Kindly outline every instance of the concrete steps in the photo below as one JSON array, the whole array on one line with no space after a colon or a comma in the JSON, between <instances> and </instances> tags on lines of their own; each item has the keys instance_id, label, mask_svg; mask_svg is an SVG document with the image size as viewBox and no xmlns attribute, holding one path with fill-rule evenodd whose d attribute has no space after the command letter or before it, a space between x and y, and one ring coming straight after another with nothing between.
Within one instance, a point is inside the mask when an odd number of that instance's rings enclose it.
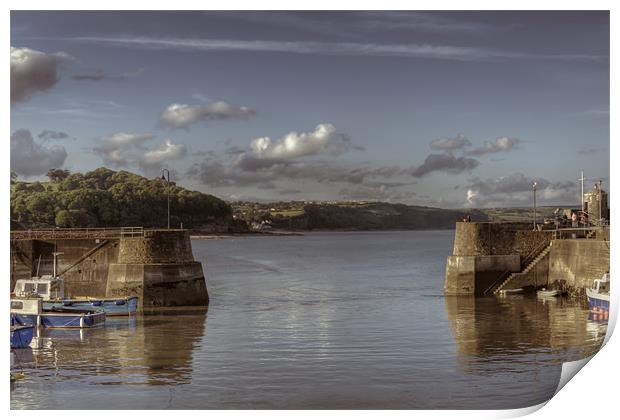
<instances>
[{"instance_id":1,"label":"concrete steps","mask_svg":"<svg viewBox=\"0 0 620 420\"><path fill-rule=\"evenodd\" d=\"M530 272L542 259L548 255L551 249L552 244L550 244L542 250L521 272L516 272L511 274L495 289L493 293L497 294L507 286L516 276L526 274Z\"/></svg>"}]
</instances>

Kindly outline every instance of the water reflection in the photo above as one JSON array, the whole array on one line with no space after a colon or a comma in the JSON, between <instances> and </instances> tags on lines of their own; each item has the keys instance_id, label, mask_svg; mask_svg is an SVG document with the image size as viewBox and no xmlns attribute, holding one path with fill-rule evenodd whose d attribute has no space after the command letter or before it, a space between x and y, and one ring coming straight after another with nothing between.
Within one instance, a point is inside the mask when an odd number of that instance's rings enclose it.
<instances>
[{"instance_id":1,"label":"water reflection","mask_svg":"<svg viewBox=\"0 0 620 420\"><path fill-rule=\"evenodd\" d=\"M454 296L446 297L445 301L447 317L450 321L460 363L465 369L475 367L476 371L482 369L495 370L494 362L503 362L518 361L524 363L521 356L535 356L529 360L534 363L559 363L581 359L590 356L600 348L606 329L606 324L593 325L587 308L577 302L565 298L537 299L533 296L513 295L502 298L481 298Z\"/></svg>"},{"instance_id":2,"label":"water reflection","mask_svg":"<svg viewBox=\"0 0 620 420\"><path fill-rule=\"evenodd\" d=\"M77 330L64 330L42 329L40 337L49 344L34 352L35 365L43 372L65 379L80 380L107 385L127 384L132 385L142 384L157 385L190 383L192 379L193 352L201 343L205 328L206 318L206 310L201 308L179 312L153 312L129 318L108 318L105 328Z\"/></svg>"}]
</instances>

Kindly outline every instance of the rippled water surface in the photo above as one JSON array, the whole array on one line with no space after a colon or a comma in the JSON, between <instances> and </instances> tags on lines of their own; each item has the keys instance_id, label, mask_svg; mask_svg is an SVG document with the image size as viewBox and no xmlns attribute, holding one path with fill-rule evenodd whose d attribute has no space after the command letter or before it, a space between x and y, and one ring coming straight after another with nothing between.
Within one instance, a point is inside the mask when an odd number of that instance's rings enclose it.
<instances>
[{"instance_id":1,"label":"rippled water surface","mask_svg":"<svg viewBox=\"0 0 620 420\"><path fill-rule=\"evenodd\" d=\"M212 304L207 311L188 308L148 313L130 319L108 318L105 328L82 331L43 330L45 349L20 351L15 355L26 376L11 387L11 408L98 409L142 408L146 409L347 408L515 408L537 404L551 397L558 383L562 362L586 357L600 348L606 326L590 320L584 304L564 299L541 301L534 297L494 298L445 298L442 293L445 259L452 251L453 231L424 232L338 233L283 237L251 237L193 242L194 256L203 263Z\"/></svg>"}]
</instances>

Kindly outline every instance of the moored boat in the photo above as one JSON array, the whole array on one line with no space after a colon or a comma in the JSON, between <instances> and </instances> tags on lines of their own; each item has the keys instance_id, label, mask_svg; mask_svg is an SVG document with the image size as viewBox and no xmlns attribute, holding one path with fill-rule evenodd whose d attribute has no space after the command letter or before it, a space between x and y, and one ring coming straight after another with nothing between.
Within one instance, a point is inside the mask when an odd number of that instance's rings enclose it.
<instances>
[{"instance_id":1,"label":"moored boat","mask_svg":"<svg viewBox=\"0 0 620 420\"><path fill-rule=\"evenodd\" d=\"M74 299L66 298L64 292L64 282L61 277L50 275L39 277L34 277L30 279L20 279L16 281L13 294L17 297L40 297L43 301L43 310L48 311L53 309L66 308L73 308L85 311L92 310L103 310L106 314L111 316L122 315L131 315L135 314L138 308L138 297L133 296L125 297L85 298Z\"/></svg>"},{"instance_id":2,"label":"moored boat","mask_svg":"<svg viewBox=\"0 0 620 420\"><path fill-rule=\"evenodd\" d=\"M107 316L114 316L133 315L136 313L138 306L138 297L132 296L133 297L121 298L96 298L70 299L51 301L43 301L43 309L64 308L70 307L70 308L86 310L97 309L103 310Z\"/></svg>"},{"instance_id":3,"label":"moored boat","mask_svg":"<svg viewBox=\"0 0 620 420\"><path fill-rule=\"evenodd\" d=\"M592 288L586 288L586 294L590 310L594 312L609 312L610 280L609 273L605 273L600 279L595 279Z\"/></svg>"},{"instance_id":4,"label":"moored boat","mask_svg":"<svg viewBox=\"0 0 620 420\"><path fill-rule=\"evenodd\" d=\"M35 325L39 327L50 328L90 328L104 325L106 316L104 310L94 309L54 308L47 310L43 310L42 301L40 298L16 298L11 300L11 325Z\"/></svg>"},{"instance_id":5,"label":"moored boat","mask_svg":"<svg viewBox=\"0 0 620 420\"><path fill-rule=\"evenodd\" d=\"M20 348L24 348L29 347L33 338L35 329L34 325L11 325L10 328L11 349Z\"/></svg>"},{"instance_id":6,"label":"moored boat","mask_svg":"<svg viewBox=\"0 0 620 420\"><path fill-rule=\"evenodd\" d=\"M542 298L548 298L558 296L562 293L558 290L548 290L544 288L542 289L537 291L537 297Z\"/></svg>"}]
</instances>

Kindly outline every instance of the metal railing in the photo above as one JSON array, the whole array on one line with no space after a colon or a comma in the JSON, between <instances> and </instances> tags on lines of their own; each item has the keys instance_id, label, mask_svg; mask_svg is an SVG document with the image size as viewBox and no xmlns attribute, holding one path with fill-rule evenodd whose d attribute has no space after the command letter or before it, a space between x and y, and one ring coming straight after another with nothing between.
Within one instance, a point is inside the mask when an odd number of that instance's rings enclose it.
<instances>
[{"instance_id":1,"label":"metal railing","mask_svg":"<svg viewBox=\"0 0 620 420\"><path fill-rule=\"evenodd\" d=\"M15 231L10 231L10 236L11 240L26 240L47 239L51 240L56 239L112 239L119 238L125 234L132 236L144 236L144 229L141 227L115 227L111 228L78 228L34 229Z\"/></svg>"},{"instance_id":2,"label":"metal railing","mask_svg":"<svg viewBox=\"0 0 620 420\"><path fill-rule=\"evenodd\" d=\"M577 237L589 237L590 234L604 231L609 230L609 225L603 226L579 227L575 227L559 228L554 230L553 237L555 239L569 239L573 237L573 233Z\"/></svg>"}]
</instances>

